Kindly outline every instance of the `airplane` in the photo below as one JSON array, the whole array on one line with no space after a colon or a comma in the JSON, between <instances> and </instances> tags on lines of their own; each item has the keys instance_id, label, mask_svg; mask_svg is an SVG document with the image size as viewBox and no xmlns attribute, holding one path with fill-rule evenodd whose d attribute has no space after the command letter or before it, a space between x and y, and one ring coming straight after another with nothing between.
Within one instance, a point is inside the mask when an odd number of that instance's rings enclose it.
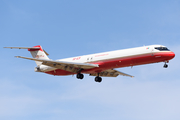
<instances>
[{"instance_id":1,"label":"airplane","mask_svg":"<svg viewBox=\"0 0 180 120\"><path fill-rule=\"evenodd\" d=\"M130 67L136 66L138 65L149 64L153 63L164 62L164 68L168 67L167 63L169 63L169 60L173 59L175 57L175 53L169 50L166 46L160 45L154 45L139 47L127 49L112 51L100 53L86 55L68 58L64 59L54 60L49 59L48 56L49 55L46 51L42 49L42 46L38 45L37 46L31 47L5 47L3 48L20 49L28 49L30 52L33 58L32 58L17 56L16 57L35 61L37 65L37 67L35 67L35 72L41 72L56 76L73 75L77 74L76 75L77 79L81 79L85 78L83 74L88 74L91 76L96 76L95 79L96 82L101 82L102 80L101 76L102 77L116 77L120 75L131 77L135 77L134 76L115 70L115 68Z\"/></svg>"}]
</instances>

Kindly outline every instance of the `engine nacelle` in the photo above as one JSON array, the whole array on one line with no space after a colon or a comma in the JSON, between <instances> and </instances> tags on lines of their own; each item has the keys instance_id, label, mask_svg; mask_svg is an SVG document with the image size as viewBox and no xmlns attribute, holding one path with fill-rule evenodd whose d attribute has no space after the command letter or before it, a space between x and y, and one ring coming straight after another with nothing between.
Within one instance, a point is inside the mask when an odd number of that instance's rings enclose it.
<instances>
[{"instance_id":1,"label":"engine nacelle","mask_svg":"<svg viewBox=\"0 0 180 120\"><path fill-rule=\"evenodd\" d=\"M38 66L39 67L35 67L35 72L41 72L41 68Z\"/></svg>"}]
</instances>

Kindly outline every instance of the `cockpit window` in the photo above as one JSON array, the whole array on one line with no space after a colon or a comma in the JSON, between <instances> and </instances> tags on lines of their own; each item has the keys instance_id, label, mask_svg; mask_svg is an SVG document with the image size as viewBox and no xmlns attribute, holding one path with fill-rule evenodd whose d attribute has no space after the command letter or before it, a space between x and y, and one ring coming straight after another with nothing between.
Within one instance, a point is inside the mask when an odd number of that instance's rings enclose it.
<instances>
[{"instance_id":1,"label":"cockpit window","mask_svg":"<svg viewBox=\"0 0 180 120\"><path fill-rule=\"evenodd\" d=\"M166 47L155 47L155 49L162 51L171 51Z\"/></svg>"}]
</instances>

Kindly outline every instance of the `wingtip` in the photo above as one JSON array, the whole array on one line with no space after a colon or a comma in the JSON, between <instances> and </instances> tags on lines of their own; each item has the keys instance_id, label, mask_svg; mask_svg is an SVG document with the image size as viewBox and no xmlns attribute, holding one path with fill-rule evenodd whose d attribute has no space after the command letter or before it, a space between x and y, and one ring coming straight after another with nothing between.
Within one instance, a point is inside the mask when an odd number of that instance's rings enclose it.
<instances>
[{"instance_id":1,"label":"wingtip","mask_svg":"<svg viewBox=\"0 0 180 120\"><path fill-rule=\"evenodd\" d=\"M15 56L16 58L20 58L20 56Z\"/></svg>"}]
</instances>

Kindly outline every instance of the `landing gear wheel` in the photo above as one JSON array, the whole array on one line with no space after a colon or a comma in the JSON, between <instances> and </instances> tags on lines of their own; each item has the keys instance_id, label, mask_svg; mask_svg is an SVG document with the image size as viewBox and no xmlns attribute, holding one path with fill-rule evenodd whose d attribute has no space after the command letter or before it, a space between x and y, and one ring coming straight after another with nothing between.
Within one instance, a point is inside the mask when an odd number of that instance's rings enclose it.
<instances>
[{"instance_id":1,"label":"landing gear wheel","mask_svg":"<svg viewBox=\"0 0 180 120\"><path fill-rule=\"evenodd\" d=\"M97 82L101 82L102 80L102 78L98 76L96 77L95 78L96 83Z\"/></svg>"},{"instance_id":2,"label":"landing gear wheel","mask_svg":"<svg viewBox=\"0 0 180 120\"><path fill-rule=\"evenodd\" d=\"M166 68L169 66L166 64L165 63L163 67Z\"/></svg>"},{"instance_id":3,"label":"landing gear wheel","mask_svg":"<svg viewBox=\"0 0 180 120\"><path fill-rule=\"evenodd\" d=\"M84 75L80 73L78 73L76 77L78 78L76 79L83 79L84 77Z\"/></svg>"}]
</instances>

